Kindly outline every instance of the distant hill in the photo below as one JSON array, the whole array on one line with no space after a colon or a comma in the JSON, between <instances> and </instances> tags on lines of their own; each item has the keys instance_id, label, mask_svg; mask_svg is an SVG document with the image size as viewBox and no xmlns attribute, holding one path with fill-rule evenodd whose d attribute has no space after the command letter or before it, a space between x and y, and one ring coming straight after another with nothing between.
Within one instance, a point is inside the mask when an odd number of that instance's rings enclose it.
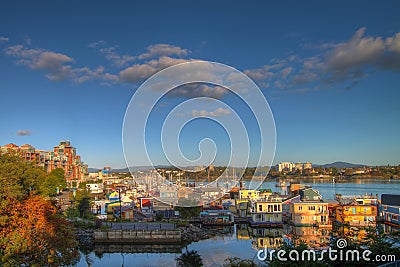
<instances>
[{"instance_id":1,"label":"distant hill","mask_svg":"<svg viewBox=\"0 0 400 267\"><path fill-rule=\"evenodd\" d=\"M325 168L330 168L335 167L339 169L344 168L359 168L364 167L367 165L360 164L356 164L345 162L337 161L339 162L328 163L330 164L316 165L313 166Z\"/></svg>"},{"instance_id":2,"label":"distant hill","mask_svg":"<svg viewBox=\"0 0 400 267\"><path fill-rule=\"evenodd\" d=\"M93 168L88 168L88 172L91 173L95 173L99 171L99 169Z\"/></svg>"},{"instance_id":3,"label":"distant hill","mask_svg":"<svg viewBox=\"0 0 400 267\"><path fill-rule=\"evenodd\" d=\"M136 166L134 167L127 168L115 169L111 169L111 172L114 173L125 173L129 172L129 169L134 172L139 171L146 171L154 168L151 166ZM89 168L88 171L91 172L97 172L101 169L93 168ZM164 168L167 166L163 166L159 165L161 166L155 166L155 168Z\"/></svg>"}]
</instances>

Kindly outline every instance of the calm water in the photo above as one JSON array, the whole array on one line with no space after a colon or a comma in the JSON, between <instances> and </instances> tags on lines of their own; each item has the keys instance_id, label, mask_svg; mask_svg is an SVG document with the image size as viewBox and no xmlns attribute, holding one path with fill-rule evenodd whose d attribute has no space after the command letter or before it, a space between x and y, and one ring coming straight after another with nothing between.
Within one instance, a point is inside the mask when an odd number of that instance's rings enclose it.
<instances>
[{"instance_id":1,"label":"calm water","mask_svg":"<svg viewBox=\"0 0 400 267\"><path fill-rule=\"evenodd\" d=\"M221 266L226 258L231 257L239 257L245 259L257 259L256 255L260 241L257 236L258 231L242 225L228 229L225 235L206 240L199 241L188 245L187 250L196 250L201 256L205 266ZM165 266L176 266L175 259L185 252L186 248L167 248L165 253L108 253L105 251L134 251L138 249L126 247L120 248L114 248L93 252L86 256L83 254L77 267L90 266L144 266L148 267ZM327 181L313 180L302 182L316 188L325 199L333 199L335 194L352 195L376 194L380 195L385 193L390 194L400 194L400 181L384 181L376 179L363 180L359 179L357 180L352 180L351 183L337 183L333 184ZM324 236L324 233L320 233L321 230L309 228L297 228L295 232L302 233L317 240ZM286 190L275 186L276 182L265 182L262 188L271 188L273 191L282 192ZM268 235L284 237L288 230L280 229L278 234L273 230L267 229L264 231L273 231L266 234ZM260 236L266 236L265 232L260 233ZM147 251L157 251L157 249L151 249Z\"/></svg>"}]
</instances>

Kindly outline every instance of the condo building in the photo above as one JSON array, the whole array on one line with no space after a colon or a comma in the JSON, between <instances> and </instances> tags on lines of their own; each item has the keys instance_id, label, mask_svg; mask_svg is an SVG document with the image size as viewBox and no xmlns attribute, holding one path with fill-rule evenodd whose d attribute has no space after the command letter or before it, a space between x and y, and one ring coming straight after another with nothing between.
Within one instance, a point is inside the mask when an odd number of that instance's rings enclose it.
<instances>
[{"instance_id":1,"label":"condo building","mask_svg":"<svg viewBox=\"0 0 400 267\"><path fill-rule=\"evenodd\" d=\"M16 153L25 160L32 162L39 167L43 167L46 172L50 172L55 169L60 168L64 169L66 180L80 180L84 178L84 176L88 174L88 166L81 161L81 157L76 153L76 148L71 146L70 141L66 140L67 141L60 141L59 145L54 147L53 151L39 150L29 144L25 144L21 146L16 145L11 143L0 147L0 154L12 153Z\"/></svg>"}]
</instances>

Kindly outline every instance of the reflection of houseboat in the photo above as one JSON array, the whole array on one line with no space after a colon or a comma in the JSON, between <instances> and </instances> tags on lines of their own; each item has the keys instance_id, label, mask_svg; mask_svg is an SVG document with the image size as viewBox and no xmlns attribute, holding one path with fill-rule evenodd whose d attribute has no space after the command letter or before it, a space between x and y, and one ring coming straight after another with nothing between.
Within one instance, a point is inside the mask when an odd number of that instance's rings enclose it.
<instances>
[{"instance_id":1,"label":"reflection of houseboat","mask_svg":"<svg viewBox=\"0 0 400 267\"><path fill-rule=\"evenodd\" d=\"M303 241L308 244L309 247L314 248L325 248L329 247L330 242L331 230L326 228L308 227L293 227L291 232L287 236L293 241L298 242Z\"/></svg>"},{"instance_id":2,"label":"reflection of houseboat","mask_svg":"<svg viewBox=\"0 0 400 267\"><path fill-rule=\"evenodd\" d=\"M203 225L233 225L234 221L234 216L232 212L228 210L208 210L200 213L200 218Z\"/></svg>"},{"instance_id":3,"label":"reflection of houseboat","mask_svg":"<svg viewBox=\"0 0 400 267\"><path fill-rule=\"evenodd\" d=\"M329 219L328 203L320 200L316 201L306 201L294 202L290 204L291 222L296 226L311 226L328 227L332 227L331 222L327 219Z\"/></svg>"},{"instance_id":4,"label":"reflection of houseboat","mask_svg":"<svg viewBox=\"0 0 400 267\"><path fill-rule=\"evenodd\" d=\"M262 199L251 201L250 212L250 223L252 227L283 227L282 216L282 198L278 197L270 196L270 197Z\"/></svg>"},{"instance_id":5,"label":"reflection of houseboat","mask_svg":"<svg viewBox=\"0 0 400 267\"><path fill-rule=\"evenodd\" d=\"M251 231L252 242L252 246L257 249L268 248L275 248L280 247L283 243L283 233L282 229L276 229L278 228L273 229L271 228L267 229L263 228L256 229L258 228L252 228Z\"/></svg>"}]
</instances>

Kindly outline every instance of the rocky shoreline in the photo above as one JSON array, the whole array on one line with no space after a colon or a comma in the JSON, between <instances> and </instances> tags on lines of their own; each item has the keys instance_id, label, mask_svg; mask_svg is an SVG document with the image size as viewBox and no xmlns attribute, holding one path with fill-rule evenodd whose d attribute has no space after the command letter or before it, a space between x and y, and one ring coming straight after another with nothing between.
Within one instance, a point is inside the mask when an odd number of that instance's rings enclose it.
<instances>
[{"instance_id":1,"label":"rocky shoreline","mask_svg":"<svg viewBox=\"0 0 400 267\"><path fill-rule=\"evenodd\" d=\"M76 228L75 231L75 236L79 244L79 247L82 248L88 249L89 251L94 249L94 230L92 229L84 229Z\"/></svg>"},{"instance_id":2,"label":"rocky shoreline","mask_svg":"<svg viewBox=\"0 0 400 267\"><path fill-rule=\"evenodd\" d=\"M198 241L206 239L211 238L220 234L219 230L204 227L200 227L195 225L189 225L189 226L182 228L181 227L182 235L182 243L185 245L189 244L193 242L198 242Z\"/></svg>"}]
</instances>

